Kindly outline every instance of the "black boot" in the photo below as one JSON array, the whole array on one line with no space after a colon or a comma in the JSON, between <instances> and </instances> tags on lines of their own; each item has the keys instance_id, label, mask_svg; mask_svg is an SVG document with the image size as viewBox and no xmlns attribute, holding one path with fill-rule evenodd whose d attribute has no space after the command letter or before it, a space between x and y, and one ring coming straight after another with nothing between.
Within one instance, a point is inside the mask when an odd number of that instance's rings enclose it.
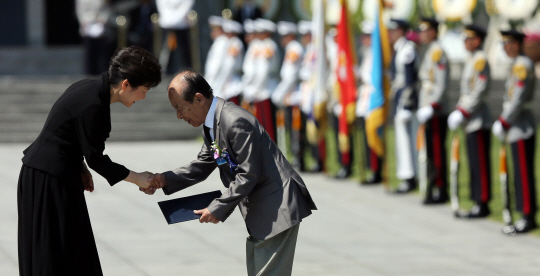
<instances>
[{"instance_id":1,"label":"black boot","mask_svg":"<svg viewBox=\"0 0 540 276\"><path fill-rule=\"evenodd\" d=\"M437 187L433 187L431 193L426 196L426 199L422 203L428 205L433 204L442 204L446 203L449 199L448 193L445 191Z\"/></svg>"},{"instance_id":2,"label":"black boot","mask_svg":"<svg viewBox=\"0 0 540 276\"><path fill-rule=\"evenodd\" d=\"M300 172L304 172L305 170L303 158L294 158L292 164L293 168L297 171Z\"/></svg>"},{"instance_id":3,"label":"black boot","mask_svg":"<svg viewBox=\"0 0 540 276\"><path fill-rule=\"evenodd\" d=\"M321 172L323 168L322 166L322 162L320 161L317 162L313 165L312 166L309 171L313 173Z\"/></svg>"},{"instance_id":4,"label":"black boot","mask_svg":"<svg viewBox=\"0 0 540 276\"><path fill-rule=\"evenodd\" d=\"M517 234L518 233L524 233L528 232L533 229L537 228L537 224L536 224L534 216L523 216L520 220L516 221L514 225Z\"/></svg>"},{"instance_id":5,"label":"black boot","mask_svg":"<svg viewBox=\"0 0 540 276\"><path fill-rule=\"evenodd\" d=\"M410 178L412 179L408 179L401 182L398 187L394 192L394 193L399 194L404 194L409 192L415 189L416 187L416 182L414 178Z\"/></svg>"},{"instance_id":6,"label":"black boot","mask_svg":"<svg viewBox=\"0 0 540 276\"><path fill-rule=\"evenodd\" d=\"M335 176L335 178L340 179L345 179L349 177L351 173L351 171L350 166L343 166L338 172Z\"/></svg>"},{"instance_id":7,"label":"black boot","mask_svg":"<svg viewBox=\"0 0 540 276\"><path fill-rule=\"evenodd\" d=\"M472 207L470 211L467 213L459 213L458 217L467 219L482 218L489 216L490 212L489 208L487 203L477 203L476 205Z\"/></svg>"},{"instance_id":8,"label":"black boot","mask_svg":"<svg viewBox=\"0 0 540 276\"><path fill-rule=\"evenodd\" d=\"M381 172L375 172L377 173L373 173L369 178L364 181L361 182L362 185L367 185L380 184L382 181L382 177L380 173Z\"/></svg>"}]
</instances>

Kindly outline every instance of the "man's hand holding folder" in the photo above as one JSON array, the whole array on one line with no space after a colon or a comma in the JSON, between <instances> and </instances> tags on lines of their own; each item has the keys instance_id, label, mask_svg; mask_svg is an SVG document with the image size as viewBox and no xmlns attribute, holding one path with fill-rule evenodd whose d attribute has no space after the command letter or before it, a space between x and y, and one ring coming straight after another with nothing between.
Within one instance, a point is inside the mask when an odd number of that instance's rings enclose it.
<instances>
[{"instance_id":1,"label":"man's hand holding folder","mask_svg":"<svg viewBox=\"0 0 540 276\"><path fill-rule=\"evenodd\" d=\"M160 202L158 203L169 224L189 220L196 219L198 216L190 216L190 214L185 212L192 206L200 206L201 209L193 210L193 214L200 215L199 219L200 223L212 223L217 224L219 221L208 209L203 207L208 205L214 198L220 196L221 192L215 191L215 192L203 194L195 196ZM141 191L149 195L153 195L157 189L161 189L167 185L166 179L163 174L153 174L148 180L153 184L146 189L140 188ZM219 192L219 195L216 194Z\"/></svg>"}]
</instances>

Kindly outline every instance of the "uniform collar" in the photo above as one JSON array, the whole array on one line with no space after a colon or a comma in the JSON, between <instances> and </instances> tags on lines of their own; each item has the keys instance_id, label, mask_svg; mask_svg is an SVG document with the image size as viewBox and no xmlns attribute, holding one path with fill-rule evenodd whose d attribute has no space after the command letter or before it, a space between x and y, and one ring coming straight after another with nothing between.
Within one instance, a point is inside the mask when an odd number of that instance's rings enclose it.
<instances>
[{"instance_id":1,"label":"uniform collar","mask_svg":"<svg viewBox=\"0 0 540 276\"><path fill-rule=\"evenodd\" d=\"M400 37L395 43L394 46L394 50L396 50L396 51L402 47L407 41L408 40L404 37L406 36L404 36Z\"/></svg>"}]
</instances>

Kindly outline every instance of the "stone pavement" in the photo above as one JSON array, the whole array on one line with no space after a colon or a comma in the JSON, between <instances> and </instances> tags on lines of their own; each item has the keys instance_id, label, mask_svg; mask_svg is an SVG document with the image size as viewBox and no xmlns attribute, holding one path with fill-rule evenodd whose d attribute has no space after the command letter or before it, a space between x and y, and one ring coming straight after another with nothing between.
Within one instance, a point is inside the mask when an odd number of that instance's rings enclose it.
<instances>
[{"instance_id":1,"label":"stone pavement","mask_svg":"<svg viewBox=\"0 0 540 276\"><path fill-rule=\"evenodd\" d=\"M337 181L318 174L303 174L304 179L319 209L301 224L293 275L538 275L540 271L540 238L528 235L509 237L500 234L501 224L490 220L460 221L453 218L448 205L427 207L421 205L417 195L397 196L386 194L381 186L363 188L351 181ZM104 275L245 275L245 240L247 233L239 212L235 212L226 222L217 225L199 224L196 220L168 226L155 202L224 188L215 171L207 181L168 197L160 191L153 196L143 195L132 183L122 182L111 188L102 177L94 173L95 192L86 194L87 201ZM16 186L22 153L27 144L0 144L0 211L0 275L17 275L17 231ZM168 142L108 142L106 152L115 161L135 171L145 170L159 172L184 164L195 158L202 142L198 141L172 141Z\"/></svg>"}]
</instances>

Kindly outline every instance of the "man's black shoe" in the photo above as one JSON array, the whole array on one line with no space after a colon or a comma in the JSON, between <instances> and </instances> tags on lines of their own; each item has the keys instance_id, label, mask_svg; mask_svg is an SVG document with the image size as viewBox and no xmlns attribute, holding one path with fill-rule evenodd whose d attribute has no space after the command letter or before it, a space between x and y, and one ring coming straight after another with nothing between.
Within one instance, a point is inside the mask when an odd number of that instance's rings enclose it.
<instances>
[{"instance_id":1,"label":"man's black shoe","mask_svg":"<svg viewBox=\"0 0 540 276\"><path fill-rule=\"evenodd\" d=\"M447 192L443 191L442 193L438 188L434 188L430 196L423 201L423 204L427 205L436 204L442 204L446 203L449 199Z\"/></svg>"},{"instance_id":2,"label":"man's black shoe","mask_svg":"<svg viewBox=\"0 0 540 276\"><path fill-rule=\"evenodd\" d=\"M537 225L534 219L534 217L530 216L524 216L523 218L517 221L514 225L516 233L524 233L528 232L533 229L537 228Z\"/></svg>"},{"instance_id":3,"label":"man's black shoe","mask_svg":"<svg viewBox=\"0 0 540 276\"><path fill-rule=\"evenodd\" d=\"M489 216L490 212L488 205L485 203L481 204L477 204L471 208L470 212L466 213L460 213L458 217L467 219L482 218Z\"/></svg>"},{"instance_id":4,"label":"man's black shoe","mask_svg":"<svg viewBox=\"0 0 540 276\"><path fill-rule=\"evenodd\" d=\"M320 172L322 171L322 165L320 161L316 163L310 168L310 170L309 171L313 173Z\"/></svg>"},{"instance_id":5,"label":"man's black shoe","mask_svg":"<svg viewBox=\"0 0 540 276\"><path fill-rule=\"evenodd\" d=\"M401 182L398 187L394 192L394 193L399 194L404 194L409 192L415 189L416 187L416 183L414 179L408 179Z\"/></svg>"},{"instance_id":6,"label":"man's black shoe","mask_svg":"<svg viewBox=\"0 0 540 276\"><path fill-rule=\"evenodd\" d=\"M293 168L297 171L300 172L304 172L305 170L305 168L303 160L299 159L294 159L292 163Z\"/></svg>"},{"instance_id":7,"label":"man's black shoe","mask_svg":"<svg viewBox=\"0 0 540 276\"><path fill-rule=\"evenodd\" d=\"M382 178L380 174L381 173L375 173L370 176L372 177L370 177L364 181L361 182L362 185L369 185L378 184L382 183Z\"/></svg>"},{"instance_id":8,"label":"man's black shoe","mask_svg":"<svg viewBox=\"0 0 540 276\"><path fill-rule=\"evenodd\" d=\"M342 167L338 172L335 177L335 178L340 179L344 179L349 177L351 173L350 167L348 166L344 167Z\"/></svg>"}]
</instances>

